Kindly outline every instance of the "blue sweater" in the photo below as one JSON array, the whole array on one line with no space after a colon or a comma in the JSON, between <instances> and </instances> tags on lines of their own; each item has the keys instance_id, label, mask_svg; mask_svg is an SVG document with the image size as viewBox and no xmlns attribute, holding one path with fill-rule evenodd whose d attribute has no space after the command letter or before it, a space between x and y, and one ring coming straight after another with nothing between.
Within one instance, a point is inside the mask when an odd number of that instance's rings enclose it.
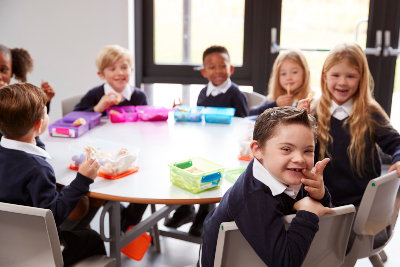
<instances>
[{"instance_id":1,"label":"blue sweater","mask_svg":"<svg viewBox=\"0 0 400 267\"><path fill-rule=\"evenodd\" d=\"M88 91L88 92L74 108L73 111L85 111L94 112L94 107L98 104L100 100L104 95L104 84L94 88ZM139 89L135 87L130 100L126 100L120 103L117 107L126 106L130 106L147 105L147 101L146 94ZM105 110L102 114L102 116L106 116L107 114Z\"/></svg>"},{"instance_id":2,"label":"blue sweater","mask_svg":"<svg viewBox=\"0 0 400 267\"><path fill-rule=\"evenodd\" d=\"M225 94L220 94L216 96L211 95L207 97L206 94L207 90L207 86L200 91L197 102L197 106L214 107L224 107L222 108L232 107L236 110L234 116L239 117L244 117L248 116L248 112L247 99L246 95L240 91L237 84L232 83L231 87L227 90Z\"/></svg>"},{"instance_id":3,"label":"blue sweater","mask_svg":"<svg viewBox=\"0 0 400 267\"><path fill-rule=\"evenodd\" d=\"M282 216L294 213L293 206L295 202L307 196L307 192L301 186L301 188L295 200L284 193L274 196L272 194L270 188L255 178L252 171L254 158L249 164L244 173L240 176L235 184L226 192L217 208L210 212L207 216L204 223L204 231L201 263L203 267L209 267L214 266L215 253L219 229L222 222L226 222L235 221L240 231L260 258L269 266L301 266L307 254L314 237L319 228L318 225L319 219L316 214L303 210L297 211L296 216L292 221L290 228L286 231ZM331 204L329 191L326 188L326 194L320 201L325 207L330 207Z\"/></svg>"},{"instance_id":4,"label":"blue sweater","mask_svg":"<svg viewBox=\"0 0 400 267\"><path fill-rule=\"evenodd\" d=\"M331 160L324 169L324 185L328 188L332 198L332 202L334 206L340 206L350 204L359 205L365 190L370 180L380 176L381 172L381 160L375 146L376 142L386 154L392 155L392 164L400 160L400 135L390 124L386 118L380 114L375 113L372 117L375 121L382 125L381 127L376 127L373 136L373 142L370 141L368 132L365 139L365 161L366 171L361 178L356 171L352 169L347 149L350 145L351 137L349 132L348 125L343 127L344 120L341 121L331 116L331 127L329 133L333 139L333 143L328 145L328 151L332 157ZM317 162L319 155L319 144L317 143L315 151L315 162ZM326 153L325 157L328 157Z\"/></svg>"},{"instance_id":5,"label":"blue sweater","mask_svg":"<svg viewBox=\"0 0 400 267\"><path fill-rule=\"evenodd\" d=\"M271 102L267 101L266 101L260 105L259 106L255 108L250 110L249 115L259 115L265 111L266 110L270 108L278 107L277 106L276 101Z\"/></svg>"},{"instance_id":6,"label":"blue sweater","mask_svg":"<svg viewBox=\"0 0 400 267\"><path fill-rule=\"evenodd\" d=\"M53 169L49 163L42 157L17 150L9 149L0 146L0 202L50 209L52 211L57 227L63 222L76 206L80 200L89 190L89 185L94 181L78 173L69 186L64 187L59 194L56 190L56 181Z\"/></svg>"}]
</instances>

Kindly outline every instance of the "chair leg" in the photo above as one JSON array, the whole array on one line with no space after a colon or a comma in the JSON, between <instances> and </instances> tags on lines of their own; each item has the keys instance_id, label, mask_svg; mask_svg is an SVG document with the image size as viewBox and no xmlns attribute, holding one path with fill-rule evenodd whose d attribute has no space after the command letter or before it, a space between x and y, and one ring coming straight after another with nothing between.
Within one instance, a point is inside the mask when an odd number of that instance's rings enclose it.
<instances>
[{"instance_id":1,"label":"chair leg","mask_svg":"<svg viewBox=\"0 0 400 267\"><path fill-rule=\"evenodd\" d=\"M370 261L374 267L384 267L383 263L379 255L377 254L375 255L374 255L370 257L369 258Z\"/></svg>"},{"instance_id":2,"label":"chair leg","mask_svg":"<svg viewBox=\"0 0 400 267\"><path fill-rule=\"evenodd\" d=\"M158 226L156 223L153 227L153 241L157 252L161 252L160 242L159 235L160 237ZM152 213L156 212L155 204L151 204L151 211Z\"/></svg>"},{"instance_id":3,"label":"chair leg","mask_svg":"<svg viewBox=\"0 0 400 267\"><path fill-rule=\"evenodd\" d=\"M379 254L380 258L381 258L382 262L386 262L387 260L387 256L385 252L384 251L383 249Z\"/></svg>"}]
</instances>

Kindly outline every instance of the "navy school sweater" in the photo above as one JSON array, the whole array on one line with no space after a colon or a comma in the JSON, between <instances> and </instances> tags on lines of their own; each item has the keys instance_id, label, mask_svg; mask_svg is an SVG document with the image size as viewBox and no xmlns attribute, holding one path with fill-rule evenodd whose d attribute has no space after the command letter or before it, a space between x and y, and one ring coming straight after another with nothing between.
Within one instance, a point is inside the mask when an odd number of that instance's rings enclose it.
<instances>
[{"instance_id":1,"label":"navy school sweater","mask_svg":"<svg viewBox=\"0 0 400 267\"><path fill-rule=\"evenodd\" d=\"M9 149L0 146L0 202L29 206L47 209L52 211L57 227L65 220L76 206L80 200L89 190L89 185L94 181L78 173L69 186L65 186L59 193L56 190L56 181L54 171L50 164L42 157L17 150Z\"/></svg>"},{"instance_id":2,"label":"navy school sweater","mask_svg":"<svg viewBox=\"0 0 400 267\"><path fill-rule=\"evenodd\" d=\"M277 106L276 101L271 101L273 102L267 101L266 101L260 105L259 106L255 108L250 110L249 115L259 115L265 111L266 110L270 108L278 107Z\"/></svg>"},{"instance_id":3,"label":"navy school sweater","mask_svg":"<svg viewBox=\"0 0 400 267\"><path fill-rule=\"evenodd\" d=\"M211 95L207 97L206 94L207 90L207 86L200 91L197 102L197 106L214 107L219 107L226 108L230 107L235 108L235 112L234 116L239 117L244 117L248 116L248 111L247 98L245 94L239 90L238 85L232 82L231 87L224 94L222 93L216 96Z\"/></svg>"},{"instance_id":4,"label":"navy school sweater","mask_svg":"<svg viewBox=\"0 0 400 267\"><path fill-rule=\"evenodd\" d=\"M90 90L86 93L78 104L74 107L73 111L85 111L94 112L94 108L105 94L104 93L104 84L94 88ZM135 87L130 100L126 100L126 99L119 104L118 107L125 106L130 106L147 105L147 101L146 94L139 89ZM102 116L106 116L107 114L105 110L102 114Z\"/></svg>"},{"instance_id":5,"label":"navy school sweater","mask_svg":"<svg viewBox=\"0 0 400 267\"><path fill-rule=\"evenodd\" d=\"M209 267L214 266L214 260L219 229L222 222L226 222L235 221L240 231L263 262L269 266L301 266L307 254L314 237L319 228L319 219L316 214L302 210L296 212L296 216L292 221L290 228L286 232L283 217L284 215L293 214L293 206L295 202L307 196L307 192L301 186L301 188L295 200L283 193L273 196L270 188L258 180L253 175L253 158L244 173L240 176L235 184L226 192L218 206L207 215L204 224L204 231L201 263L203 267ZM327 207L331 207L330 194L326 188L325 196L320 200L321 204Z\"/></svg>"},{"instance_id":6,"label":"navy school sweater","mask_svg":"<svg viewBox=\"0 0 400 267\"><path fill-rule=\"evenodd\" d=\"M366 135L365 142L365 163L366 169L364 174L361 178L353 168L352 170L350 159L347 150L350 144L351 138L348 127L348 125L343 126L344 120L341 121L331 116L331 126L329 133L333 139L333 143L328 145L328 151L331 156L331 160L324 169L324 185L328 188L332 198L332 202L334 206L340 206L350 204L359 205L365 190L370 180L381 176L381 160L377 152L375 144L378 144L385 153L392 155L392 164L400 160L400 135L390 124L388 120L381 114L374 113L372 117L375 121L382 125L381 127L376 127L373 136L373 142L371 143L368 132ZM319 144L317 143L315 151L315 162L317 162L319 155ZM329 157L326 153L325 157Z\"/></svg>"}]
</instances>

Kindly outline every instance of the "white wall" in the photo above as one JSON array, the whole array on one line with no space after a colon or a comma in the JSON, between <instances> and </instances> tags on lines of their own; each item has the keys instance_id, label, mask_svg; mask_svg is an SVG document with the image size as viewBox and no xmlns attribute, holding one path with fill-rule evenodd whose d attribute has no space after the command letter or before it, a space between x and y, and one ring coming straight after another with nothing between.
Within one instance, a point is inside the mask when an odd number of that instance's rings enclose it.
<instances>
[{"instance_id":1,"label":"white wall","mask_svg":"<svg viewBox=\"0 0 400 267\"><path fill-rule=\"evenodd\" d=\"M86 93L90 89L103 83L97 75L95 60L97 52L104 46L110 44L117 44L129 48L129 32L132 28L128 26L128 0L71 0L65 1L43 0L0 0L0 43L10 48L21 47L28 50L34 60L34 71L28 75L28 82L40 86L41 79L49 81L56 93L51 103L50 121L54 121L61 117L61 100L70 96Z\"/></svg>"}]
</instances>

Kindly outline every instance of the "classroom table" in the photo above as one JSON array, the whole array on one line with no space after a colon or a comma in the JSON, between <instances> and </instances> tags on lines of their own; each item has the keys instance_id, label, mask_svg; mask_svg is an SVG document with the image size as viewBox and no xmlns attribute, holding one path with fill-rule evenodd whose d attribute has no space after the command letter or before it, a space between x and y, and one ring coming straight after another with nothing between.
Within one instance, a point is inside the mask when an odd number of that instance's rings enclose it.
<instances>
[{"instance_id":1,"label":"classroom table","mask_svg":"<svg viewBox=\"0 0 400 267\"><path fill-rule=\"evenodd\" d=\"M139 171L126 177L116 180L110 180L98 177L90 187L88 196L108 201L102 211L100 222L100 233L104 241L110 242L110 256L117 259L117 266L121 265L121 249L144 232L150 230L153 234L155 247L160 252L159 235L177 238L196 243L201 243L201 239L173 229L169 231L159 231L156 223L181 205L218 203L223 195L232 185L231 181L224 179L220 188L211 190L198 194L193 194L171 184L168 163L185 160L195 157L201 157L229 168L246 167L249 162L238 160L239 148L239 139L251 125L249 120L234 117L231 124L224 124L185 122L174 122L173 113L170 112L168 121L157 122L112 123L106 118L102 118L100 124L77 139L73 138L52 137L46 132L40 137L51 157L48 161L54 168L57 184L68 185L76 177L76 171L68 169L68 164L72 163L72 155L69 149L69 145L82 144L89 140L100 139L117 142L136 147L140 149L138 160ZM128 232L120 234L120 202L151 204L152 215L141 222ZM107 212L109 213L109 238L104 235L104 219ZM155 204L166 204L159 210L155 210Z\"/></svg>"}]
</instances>

